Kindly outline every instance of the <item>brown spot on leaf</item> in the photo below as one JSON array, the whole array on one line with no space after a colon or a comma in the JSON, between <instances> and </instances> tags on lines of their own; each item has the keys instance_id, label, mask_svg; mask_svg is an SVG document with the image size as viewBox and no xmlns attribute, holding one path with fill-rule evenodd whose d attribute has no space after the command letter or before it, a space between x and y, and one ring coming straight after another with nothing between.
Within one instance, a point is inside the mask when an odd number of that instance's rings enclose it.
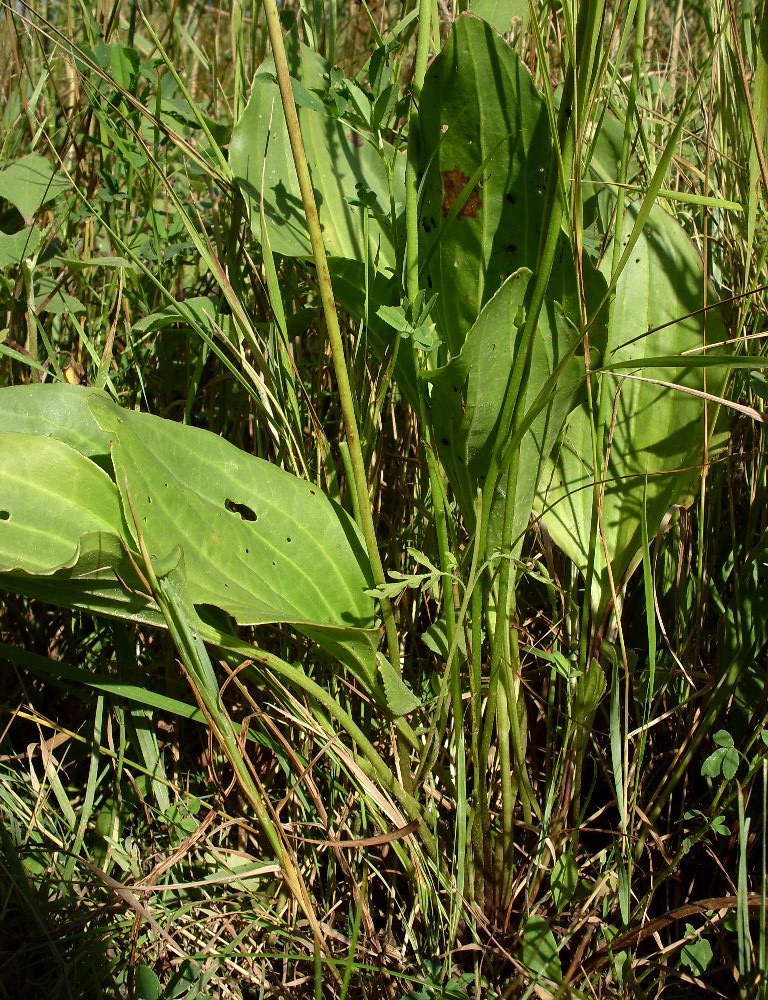
<instances>
[{"instance_id":1,"label":"brown spot on leaf","mask_svg":"<svg viewBox=\"0 0 768 1000\"><path fill-rule=\"evenodd\" d=\"M468 176L458 169L441 172L441 176L444 195L442 205L443 218L447 216L469 180ZM480 210L482 204L480 195L476 188L471 191L463 206L457 213L458 217L475 218Z\"/></svg>"}]
</instances>

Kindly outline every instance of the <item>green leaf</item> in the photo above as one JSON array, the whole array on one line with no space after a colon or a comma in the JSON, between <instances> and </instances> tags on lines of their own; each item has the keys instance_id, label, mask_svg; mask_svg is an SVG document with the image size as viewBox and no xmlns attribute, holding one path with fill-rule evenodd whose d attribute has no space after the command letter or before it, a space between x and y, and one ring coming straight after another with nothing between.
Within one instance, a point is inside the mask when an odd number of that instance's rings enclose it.
<instances>
[{"instance_id":1,"label":"green leaf","mask_svg":"<svg viewBox=\"0 0 768 1000\"><path fill-rule=\"evenodd\" d=\"M26 433L10 433L0 500L10 516L0 523L0 536L7 551L0 568L11 575L16 568L38 577L24 580L20 591L40 593L41 576L62 567L85 567L95 574L93 593L82 573L76 579L78 601L43 586L49 600L104 613L134 614L148 604L136 597L113 613L119 583L113 567L139 587L120 546L120 540L137 551L137 525L153 561L162 561L180 547L183 554L184 595L193 606L217 608L244 624L287 622L361 669L367 681L375 683L373 603L364 591L372 585L364 547L352 520L314 486L262 460L248 455L209 432L118 407L99 391L66 386L42 385L0 391L0 426L10 418ZM35 532L51 532L51 523L57 530L43 547L34 542ZM115 478L116 484L86 455L97 455ZM25 527L26 534L14 535L9 525ZM105 443L112 458L104 459Z\"/></svg>"},{"instance_id":2,"label":"green leaf","mask_svg":"<svg viewBox=\"0 0 768 1000\"><path fill-rule=\"evenodd\" d=\"M304 100L298 111L328 256L361 261L378 259L378 267L391 273L395 259L392 234L389 226L390 202L389 181L384 159L392 163L395 200L403 205L404 157L385 143L380 154L373 144L352 133L349 127L329 115L319 101ZM248 105L234 128L230 145L230 164L248 206L252 230L257 240L261 239L260 200L262 196L272 251L291 256L311 256L311 246L278 87L274 80L274 65L267 59L255 77ZM326 77L330 67L310 48L293 45L291 70L305 92L327 89ZM366 246L362 210L358 205L360 184L373 195L373 207L368 210L368 241Z\"/></svg>"},{"instance_id":3,"label":"green leaf","mask_svg":"<svg viewBox=\"0 0 768 1000\"><path fill-rule=\"evenodd\" d=\"M564 909L573 897L578 884L578 869L571 850L569 849L558 857L552 868L550 882L553 900L558 914Z\"/></svg>"},{"instance_id":4,"label":"green leaf","mask_svg":"<svg viewBox=\"0 0 768 1000\"><path fill-rule=\"evenodd\" d=\"M714 751L710 756L706 758L702 765L701 772L703 776L715 778L720 776L721 772L726 777L733 777L738 767L738 752L731 748L721 747ZM736 754L736 764L731 773L726 775L726 767L730 773L734 762L732 759L726 765L726 759L729 754Z\"/></svg>"},{"instance_id":5,"label":"green leaf","mask_svg":"<svg viewBox=\"0 0 768 1000\"><path fill-rule=\"evenodd\" d=\"M42 232L36 227L27 227L13 234L0 233L0 269L19 264L25 258L34 256L42 242Z\"/></svg>"},{"instance_id":6,"label":"green leaf","mask_svg":"<svg viewBox=\"0 0 768 1000\"><path fill-rule=\"evenodd\" d=\"M685 930L688 940L681 951L680 958L681 964L686 966L694 975L699 976L706 972L713 958L713 950L708 940L704 937L691 925L686 923Z\"/></svg>"},{"instance_id":7,"label":"green leaf","mask_svg":"<svg viewBox=\"0 0 768 1000\"><path fill-rule=\"evenodd\" d=\"M0 436L3 459L3 475L0 479L0 573L20 571L33 575L47 575L73 564L81 554L81 540L88 535L90 542L100 548L103 534L118 536L122 520L119 498L113 482L98 466L66 444L46 437L2 430Z\"/></svg>"},{"instance_id":8,"label":"green leaf","mask_svg":"<svg viewBox=\"0 0 768 1000\"><path fill-rule=\"evenodd\" d=\"M562 973L556 941L547 921L542 915L532 915L526 922L523 933L522 948L522 961L530 973L537 979L558 982L562 979Z\"/></svg>"},{"instance_id":9,"label":"green leaf","mask_svg":"<svg viewBox=\"0 0 768 1000\"><path fill-rule=\"evenodd\" d=\"M163 992L162 986L157 976L149 966L142 964L137 966L135 973L135 995L138 1000L161 1000Z\"/></svg>"},{"instance_id":10,"label":"green leaf","mask_svg":"<svg viewBox=\"0 0 768 1000\"><path fill-rule=\"evenodd\" d=\"M575 729L574 742L580 753L587 747L591 734L592 726L597 708L606 690L606 681L604 669L597 660L593 658L584 674L578 679L574 693L572 709L572 718Z\"/></svg>"},{"instance_id":11,"label":"green leaf","mask_svg":"<svg viewBox=\"0 0 768 1000\"><path fill-rule=\"evenodd\" d=\"M560 548L586 573L594 498L593 481L606 479L602 511L602 528L617 590L640 561L642 537L641 522L644 507L650 538L657 533L669 508L690 502L702 462L705 430L703 400L666 386L617 374L602 376L610 402L610 425L604 429L610 451L606 477L601 467L593 472L591 415L586 404L575 410L568 422L563 447L542 482L549 486L539 499L545 525ZM679 225L662 209L656 206L617 285L612 317L614 346L610 363L653 357L676 356L704 344L704 317L693 314L703 306L704 271L699 255ZM702 369L682 366L657 369L650 374L659 381L700 389L704 386ZM592 598L598 614L612 597L603 547L600 543L595 554L595 576ZM717 309L707 312L707 339L712 343L728 339ZM707 372L707 390L716 393L722 388L725 373L719 368ZM637 211L629 211L624 229L630 230Z\"/></svg>"},{"instance_id":12,"label":"green leaf","mask_svg":"<svg viewBox=\"0 0 768 1000\"><path fill-rule=\"evenodd\" d=\"M721 765L723 775L726 780L732 779L736 774L738 770L740 761L740 756L738 750L734 747L724 748L724 752Z\"/></svg>"},{"instance_id":13,"label":"green leaf","mask_svg":"<svg viewBox=\"0 0 768 1000\"><path fill-rule=\"evenodd\" d=\"M362 542L352 520L314 486L260 459L249 456L212 433L117 407L96 395L89 404L99 426L109 434L115 475L132 537L140 531L152 559L163 560L177 545L183 551L187 598L195 605L218 607L243 625L285 621L336 651L338 645L349 645L372 672L372 644L373 604L364 591L371 586L370 571Z\"/></svg>"},{"instance_id":14,"label":"green leaf","mask_svg":"<svg viewBox=\"0 0 768 1000\"><path fill-rule=\"evenodd\" d=\"M74 668L60 659L54 659L44 656L0 642L0 659L16 664L31 672L48 679L53 679L87 687L95 691L110 693L116 699L130 701L200 723L206 723L205 716L197 706L153 691L145 687L130 684L117 677L95 673L87 669Z\"/></svg>"},{"instance_id":15,"label":"green leaf","mask_svg":"<svg viewBox=\"0 0 768 1000\"><path fill-rule=\"evenodd\" d=\"M478 489L483 487L492 452L511 434L511 428L498 425L525 318L524 302L531 272L522 269L507 279L485 307L468 333L460 354L433 376L431 411L439 453L468 524L474 521L474 504ZM529 519L543 462L555 446L583 376L583 363L574 359L567 367L551 399L521 440L513 524L513 538L521 538ZM573 334L558 303L548 302L542 313L527 374L521 386L519 404L523 411L534 399L572 343ZM500 486L492 506L489 539L492 545L500 541L504 496Z\"/></svg>"},{"instance_id":16,"label":"green leaf","mask_svg":"<svg viewBox=\"0 0 768 1000\"><path fill-rule=\"evenodd\" d=\"M76 272L95 268L118 269L134 272L139 272L138 264L124 257L118 256L105 256L82 258L56 256L51 263L64 265L71 271Z\"/></svg>"},{"instance_id":17,"label":"green leaf","mask_svg":"<svg viewBox=\"0 0 768 1000\"><path fill-rule=\"evenodd\" d=\"M731 831L723 815L718 815L712 819L711 824L712 831L717 834L723 836L729 836Z\"/></svg>"},{"instance_id":18,"label":"green leaf","mask_svg":"<svg viewBox=\"0 0 768 1000\"><path fill-rule=\"evenodd\" d=\"M529 13L529 5L528 0L471 0L470 7L471 13L489 23L499 34L506 34L510 29L515 18L521 22L521 31L527 25Z\"/></svg>"},{"instance_id":19,"label":"green leaf","mask_svg":"<svg viewBox=\"0 0 768 1000\"><path fill-rule=\"evenodd\" d=\"M729 732L725 730L718 730L713 737L713 741L717 747L733 747L734 743L733 738Z\"/></svg>"},{"instance_id":20,"label":"green leaf","mask_svg":"<svg viewBox=\"0 0 768 1000\"><path fill-rule=\"evenodd\" d=\"M140 67L140 54L133 48L117 44L110 45L100 42L96 47L94 54L97 62L110 76L116 85L125 91L134 92L137 83Z\"/></svg>"},{"instance_id":21,"label":"green leaf","mask_svg":"<svg viewBox=\"0 0 768 1000\"><path fill-rule=\"evenodd\" d=\"M506 279L522 267L536 268L546 174L551 148L550 127L545 105L522 61L488 24L466 14L455 22L445 46L429 67L420 101L419 124L420 169L424 172L421 218L421 250L434 290L439 293L435 316L439 332L454 356L460 351L466 335L482 309ZM459 211L459 199L464 191L466 199Z\"/></svg>"},{"instance_id":22,"label":"green leaf","mask_svg":"<svg viewBox=\"0 0 768 1000\"><path fill-rule=\"evenodd\" d=\"M60 387L40 386L0 390L0 445L3 449L4 468L0 483L0 588L33 596L51 603L119 617L158 623L158 615L141 595L141 584L121 544L124 522L118 493L110 477L94 462L70 445L77 440L93 443L75 429L70 443L46 435L46 431L56 430L45 416L40 425L41 433L32 433L30 414L11 424L1 403L11 396L11 412L31 392L43 398ZM13 432L4 429L8 425L19 428ZM67 386L70 392L86 392Z\"/></svg>"},{"instance_id":23,"label":"green leaf","mask_svg":"<svg viewBox=\"0 0 768 1000\"><path fill-rule=\"evenodd\" d=\"M41 206L60 196L68 186L68 182L54 169L46 158L36 153L30 153L13 162L0 172L0 198L4 198L16 207L27 224L31 223L35 214Z\"/></svg>"},{"instance_id":24,"label":"green leaf","mask_svg":"<svg viewBox=\"0 0 768 1000\"><path fill-rule=\"evenodd\" d=\"M215 330L214 324L220 314L220 305L213 296L194 296L184 299L180 304L187 315L213 334ZM133 326L133 331L139 333L153 332L164 329L175 324L185 325L188 321L179 308L173 306L169 306L164 309L147 315L138 320Z\"/></svg>"},{"instance_id":25,"label":"green leaf","mask_svg":"<svg viewBox=\"0 0 768 1000\"><path fill-rule=\"evenodd\" d=\"M35 295L39 312L47 312L53 314L61 314L68 313L79 314L85 312L85 307L79 299L65 291L61 286L59 278L51 274L46 274L35 278Z\"/></svg>"},{"instance_id":26,"label":"green leaf","mask_svg":"<svg viewBox=\"0 0 768 1000\"><path fill-rule=\"evenodd\" d=\"M395 330L402 333L411 330L411 325L402 306L393 306L381 305L377 311L377 315L389 326Z\"/></svg>"},{"instance_id":27,"label":"green leaf","mask_svg":"<svg viewBox=\"0 0 768 1000\"><path fill-rule=\"evenodd\" d=\"M377 654L377 660L378 672L385 695L387 706L392 715L398 717L407 715L421 707L421 702L406 685L389 661L381 654Z\"/></svg>"},{"instance_id":28,"label":"green leaf","mask_svg":"<svg viewBox=\"0 0 768 1000\"><path fill-rule=\"evenodd\" d=\"M88 400L98 394L97 390L59 383L40 386L34 385L5 387L0 392L0 428L17 431L21 433L45 435L67 444L84 456L93 460L111 475L111 462L109 458L109 436L99 428L87 406Z\"/></svg>"}]
</instances>

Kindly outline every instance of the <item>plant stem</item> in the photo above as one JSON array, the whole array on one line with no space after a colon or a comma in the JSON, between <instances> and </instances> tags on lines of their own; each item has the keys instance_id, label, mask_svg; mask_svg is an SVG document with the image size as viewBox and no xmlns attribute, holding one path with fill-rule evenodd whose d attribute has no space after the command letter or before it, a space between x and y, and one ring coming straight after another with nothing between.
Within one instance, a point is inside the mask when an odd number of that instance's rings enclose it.
<instances>
[{"instance_id":1,"label":"plant stem","mask_svg":"<svg viewBox=\"0 0 768 1000\"><path fill-rule=\"evenodd\" d=\"M418 102L425 78L428 59L430 34L431 0L419 0L419 23L416 55L413 78L411 87L412 103L409 119L408 144L406 171L406 248L405 279L406 293L411 304L415 302L419 290L418 279L419 275L418 256L419 239L418 226L418 185L417 166Z\"/></svg>"},{"instance_id":2,"label":"plant stem","mask_svg":"<svg viewBox=\"0 0 768 1000\"><path fill-rule=\"evenodd\" d=\"M349 376L318 212L292 89L287 59L276 0L265 0L264 7L290 143L308 227L339 397L360 515L360 522L375 585L380 586L386 582L376 536L371 506L368 497L368 486ZM380 600L390 659L395 670L401 672L399 645L393 610L390 600L383 596Z\"/></svg>"}]
</instances>

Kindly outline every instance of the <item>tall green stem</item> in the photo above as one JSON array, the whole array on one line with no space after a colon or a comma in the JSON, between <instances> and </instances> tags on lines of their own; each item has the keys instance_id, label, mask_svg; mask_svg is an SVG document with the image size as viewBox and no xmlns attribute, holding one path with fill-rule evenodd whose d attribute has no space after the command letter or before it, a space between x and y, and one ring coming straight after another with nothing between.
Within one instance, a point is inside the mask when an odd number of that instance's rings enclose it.
<instances>
[{"instance_id":1,"label":"tall green stem","mask_svg":"<svg viewBox=\"0 0 768 1000\"><path fill-rule=\"evenodd\" d=\"M264 7L290 143L308 226L322 305L330 346L354 482L353 487L357 496L362 530L375 584L379 587L386 582L376 536L371 507L368 497L368 486L349 376L318 212L293 94L276 0L264 0ZM388 598L381 597L381 605L390 659L395 670L401 670L398 638L392 606Z\"/></svg>"},{"instance_id":2,"label":"tall green stem","mask_svg":"<svg viewBox=\"0 0 768 1000\"><path fill-rule=\"evenodd\" d=\"M408 145L406 171L406 253L405 276L406 293L411 304L415 301L419 291L418 280L418 246L419 242L418 225L418 179L417 170L418 150L417 146L418 124L418 102L425 79L429 50L431 10L432 5L431 0L419 0L419 24L416 55L412 85L412 104L409 121Z\"/></svg>"}]
</instances>

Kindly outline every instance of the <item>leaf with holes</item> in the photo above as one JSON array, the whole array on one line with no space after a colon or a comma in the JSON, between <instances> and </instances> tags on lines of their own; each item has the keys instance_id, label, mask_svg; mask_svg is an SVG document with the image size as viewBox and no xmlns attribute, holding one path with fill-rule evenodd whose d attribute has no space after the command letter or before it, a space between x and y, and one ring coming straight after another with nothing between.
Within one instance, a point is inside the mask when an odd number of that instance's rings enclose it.
<instances>
[{"instance_id":1,"label":"leaf with holes","mask_svg":"<svg viewBox=\"0 0 768 1000\"><path fill-rule=\"evenodd\" d=\"M186 595L193 606L218 608L242 624L287 622L346 660L353 659L370 682L377 685L372 600L364 593L372 584L363 545L352 520L314 486L264 461L247 455L214 434L153 416L121 409L97 390L45 385L0 391L0 425L11 419L22 432L8 469L22 499L30 473L29 455L61 492L89 487L82 505L85 515L62 523L58 549L36 563L30 553L22 566L29 575L47 572L76 557L78 545L97 532L120 536L133 551L138 551L139 531L152 559L161 562L179 547L184 557ZM43 531L46 517L42 501L32 508L29 519ZM114 566L120 553L119 544L103 557ZM109 470L114 483L96 463ZM87 594L80 606L89 608Z\"/></svg>"},{"instance_id":2,"label":"leaf with holes","mask_svg":"<svg viewBox=\"0 0 768 1000\"><path fill-rule=\"evenodd\" d=\"M439 293L435 318L440 332L454 356L461 350L464 338L481 311L507 277L522 267L536 267L547 170L552 145L550 127L545 105L522 61L487 23L466 14L455 22L445 47L429 67L420 103L418 144L424 194L421 210L421 253L434 291Z\"/></svg>"}]
</instances>

